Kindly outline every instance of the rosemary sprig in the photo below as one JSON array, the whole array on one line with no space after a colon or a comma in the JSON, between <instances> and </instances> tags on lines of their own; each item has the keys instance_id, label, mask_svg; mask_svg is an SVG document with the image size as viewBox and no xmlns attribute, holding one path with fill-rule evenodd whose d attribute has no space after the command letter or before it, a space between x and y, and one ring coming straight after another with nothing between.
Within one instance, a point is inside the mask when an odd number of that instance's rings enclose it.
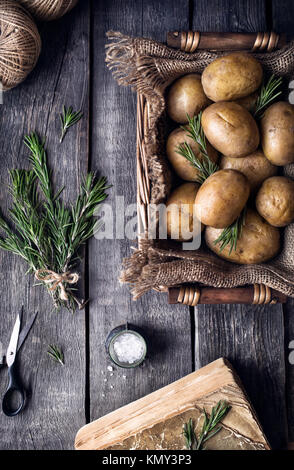
<instances>
[{"instance_id":1,"label":"rosemary sprig","mask_svg":"<svg viewBox=\"0 0 294 470\"><path fill-rule=\"evenodd\" d=\"M191 165L195 167L198 171L197 180L201 185L208 177L219 169L218 165L210 160L207 150L206 140L201 123L201 119L202 113L200 112L197 116L191 117L187 114L188 122L188 126L181 128L186 131L187 136L194 140L198 144L200 152L202 156L201 160L197 158L189 144L185 142L177 147L177 153L178 153L189 161Z\"/></svg>"},{"instance_id":2,"label":"rosemary sprig","mask_svg":"<svg viewBox=\"0 0 294 470\"><path fill-rule=\"evenodd\" d=\"M89 173L82 181L80 193L75 203L71 208L71 216L72 222L68 228L68 246L67 253L64 252L64 269L67 270L70 266L72 257L79 247L85 243L93 234L96 228L96 221L93 217L96 207L106 199L107 195L104 191L111 187L107 185L107 181L105 177L96 180L94 173Z\"/></svg>"},{"instance_id":3,"label":"rosemary sprig","mask_svg":"<svg viewBox=\"0 0 294 470\"><path fill-rule=\"evenodd\" d=\"M52 344L50 345L49 345L47 353L53 360L61 364L62 365L64 365L64 355L62 351L58 346Z\"/></svg>"},{"instance_id":4,"label":"rosemary sprig","mask_svg":"<svg viewBox=\"0 0 294 470\"><path fill-rule=\"evenodd\" d=\"M222 251L228 244L230 247L229 254L231 254L232 250L236 250L238 239L241 237L246 218L246 211L247 213L246 206L237 219L229 226L224 229L218 238L214 241L214 245L221 243L219 250Z\"/></svg>"},{"instance_id":5,"label":"rosemary sprig","mask_svg":"<svg viewBox=\"0 0 294 470\"><path fill-rule=\"evenodd\" d=\"M273 74L269 79L267 83L262 85L259 96L257 100L255 109L254 113L254 117L258 119L262 118L264 112L266 107L276 98L283 92L281 90L277 91L281 86L283 81L281 77L276 78Z\"/></svg>"},{"instance_id":6,"label":"rosemary sprig","mask_svg":"<svg viewBox=\"0 0 294 470\"><path fill-rule=\"evenodd\" d=\"M29 264L29 271L36 273L40 270L48 270L60 275L71 272L75 266L80 248L92 235L97 221L93 216L95 208L107 197L106 191L109 187L104 177L97 179L93 173L89 173L82 181L80 192L75 203L68 208L60 198L63 187L55 194L52 183L52 173L48 167L44 141L39 138L36 133L25 136L24 142L30 151L29 159L33 168L29 171L16 169L10 171L11 184L10 191L14 203L10 209L11 223L7 223L0 214L0 229L5 233L0 239L0 248L21 256ZM83 305L74 294L74 289L68 285L66 280L59 281L52 290L53 282L44 282L41 275L41 282L48 288L56 308L64 306L74 310L76 303L81 309ZM42 197L38 196L41 190Z\"/></svg>"},{"instance_id":7,"label":"rosemary sprig","mask_svg":"<svg viewBox=\"0 0 294 470\"><path fill-rule=\"evenodd\" d=\"M187 449L190 450L196 450L197 440L194 429L193 421L191 417L189 420L189 421L184 424L183 429L183 434L185 438L186 446Z\"/></svg>"},{"instance_id":8,"label":"rosemary sprig","mask_svg":"<svg viewBox=\"0 0 294 470\"><path fill-rule=\"evenodd\" d=\"M29 267L29 271L37 270L37 253L28 245L25 242L20 235L14 233L9 226L2 216L0 218L0 227L5 234L5 238L0 236L0 247L4 250L20 256L28 263Z\"/></svg>"},{"instance_id":9,"label":"rosemary sprig","mask_svg":"<svg viewBox=\"0 0 294 470\"><path fill-rule=\"evenodd\" d=\"M69 128L74 125L82 118L83 114L81 110L75 111L74 112L72 106L66 108L66 106L63 106L63 110L61 114L60 113L61 127L61 132L60 143L62 142Z\"/></svg>"},{"instance_id":10,"label":"rosemary sprig","mask_svg":"<svg viewBox=\"0 0 294 470\"><path fill-rule=\"evenodd\" d=\"M204 420L200 434L198 438L197 437L194 429L193 422L191 418L188 422L184 424L183 431L186 443L187 450L202 450L204 443L218 433L222 428L218 425L221 421L224 418L231 408L226 401L221 400L212 409L210 417L208 415L205 409L203 408Z\"/></svg>"},{"instance_id":11,"label":"rosemary sprig","mask_svg":"<svg viewBox=\"0 0 294 470\"><path fill-rule=\"evenodd\" d=\"M184 130L187 129L187 135L196 142L199 146L201 153L207 155L207 148L205 135L201 124L202 115L202 111L199 114L191 118L187 113L188 123L188 128L182 127Z\"/></svg>"}]
</instances>

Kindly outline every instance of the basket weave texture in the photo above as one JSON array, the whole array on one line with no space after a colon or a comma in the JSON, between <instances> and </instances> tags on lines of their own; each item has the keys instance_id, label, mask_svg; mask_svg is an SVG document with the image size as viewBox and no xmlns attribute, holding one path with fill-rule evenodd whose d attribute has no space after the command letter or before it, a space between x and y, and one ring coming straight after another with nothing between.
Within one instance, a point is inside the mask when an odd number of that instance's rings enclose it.
<instances>
[{"instance_id":1,"label":"basket weave texture","mask_svg":"<svg viewBox=\"0 0 294 470\"><path fill-rule=\"evenodd\" d=\"M138 298L150 289L163 290L169 287L191 282L214 287L235 287L258 283L271 287L289 296L294 297L294 223L284 229L282 236L282 251L278 256L269 262L257 265L239 265L222 260L204 247L196 251L183 251L177 243L148 239L147 234L149 220L148 205L164 203L171 187L171 174L165 153L166 124L165 101L164 93L167 87L179 76L192 72L201 73L210 62L224 53L218 52L200 51L190 54L170 48L153 40L141 38L131 38L120 33L110 31L108 35L109 41L107 45L106 62L120 85L129 85L138 92L138 129L137 133L138 189L138 208L141 218L142 224L138 247L130 257L124 261L124 268L120 280L131 284L134 298ZM281 50L263 54L253 54L262 64L266 73L282 76L289 80L294 79L294 41ZM294 178L294 163L283 168L284 175Z\"/></svg>"}]
</instances>

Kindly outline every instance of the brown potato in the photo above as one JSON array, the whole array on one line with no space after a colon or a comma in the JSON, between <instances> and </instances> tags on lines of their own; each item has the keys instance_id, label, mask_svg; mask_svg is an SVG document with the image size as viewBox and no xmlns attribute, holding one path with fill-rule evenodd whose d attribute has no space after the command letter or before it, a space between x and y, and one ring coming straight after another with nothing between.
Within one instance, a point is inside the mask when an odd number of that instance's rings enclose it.
<instances>
[{"instance_id":1,"label":"brown potato","mask_svg":"<svg viewBox=\"0 0 294 470\"><path fill-rule=\"evenodd\" d=\"M199 149L198 145L194 140L187 136L186 132L181 128L177 128L169 135L166 148L167 156L176 173L177 173L179 177L186 181L198 181L199 170L193 166L186 158L177 153L177 147L185 142L187 142L191 147L197 159L202 161L203 157ZM207 151L210 158L213 162L217 162L218 158L218 154L216 150L207 142Z\"/></svg>"},{"instance_id":2,"label":"brown potato","mask_svg":"<svg viewBox=\"0 0 294 470\"><path fill-rule=\"evenodd\" d=\"M191 117L198 114L202 110L210 104L210 101L204 93L200 76L196 74L189 74L180 78L173 83L169 91L167 98L167 111L169 116L176 122L184 124L188 122L187 114Z\"/></svg>"},{"instance_id":3,"label":"brown potato","mask_svg":"<svg viewBox=\"0 0 294 470\"><path fill-rule=\"evenodd\" d=\"M260 215L270 224L276 227L283 227L294 221L294 181L288 178L281 176L276 176L267 179L263 184L258 193L256 199L256 207Z\"/></svg>"},{"instance_id":4,"label":"brown potato","mask_svg":"<svg viewBox=\"0 0 294 470\"><path fill-rule=\"evenodd\" d=\"M249 182L252 192L255 192L260 186L264 180L276 174L277 172L277 167L271 164L267 158L266 158L261 150L258 150L245 157L237 158L222 156L220 162L220 169L233 169L239 171L244 174L247 178Z\"/></svg>"},{"instance_id":5,"label":"brown potato","mask_svg":"<svg viewBox=\"0 0 294 470\"><path fill-rule=\"evenodd\" d=\"M240 105L244 107L249 111L251 112L255 110L256 103L259 95L259 94L256 90L256 92L242 98L233 101Z\"/></svg>"},{"instance_id":6,"label":"brown potato","mask_svg":"<svg viewBox=\"0 0 294 470\"><path fill-rule=\"evenodd\" d=\"M196 216L203 224L219 228L225 228L235 221L244 207L248 199L250 191L249 183L246 177L241 172L229 169L218 171L205 180L197 193L195 201L196 207Z\"/></svg>"},{"instance_id":7,"label":"brown potato","mask_svg":"<svg viewBox=\"0 0 294 470\"><path fill-rule=\"evenodd\" d=\"M202 116L202 124L205 135L213 147L225 155L231 157L243 157L253 152L257 149L259 142L259 133L257 125L251 114L243 107L234 102L219 102L211 105L204 110Z\"/></svg>"},{"instance_id":8,"label":"brown potato","mask_svg":"<svg viewBox=\"0 0 294 470\"><path fill-rule=\"evenodd\" d=\"M181 241L187 240L193 237L188 235L193 233L194 223L193 224L194 209L194 204L196 195L199 189L200 185L196 183L184 183L173 191L169 197L166 205L167 209L167 234L176 240ZM172 205L175 205L175 213L173 210ZM203 225L201 225L201 230L203 230Z\"/></svg>"},{"instance_id":9,"label":"brown potato","mask_svg":"<svg viewBox=\"0 0 294 470\"><path fill-rule=\"evenodd\" d=\"M222 229L216 229L211 227L207 227L205 233L205 239L209 248L219 256L229 261L241 264L253 264L262 263L276 256L280 249L280 236L279 229L270 225L260 217L258 213L248 208L245 220L245 224L243 227L242 233L237 242L236 250L233 249L230 255L230 245L228 245L220 252L220 243L215 245L214 243L222 233Z\"/></svg>"},{"instance_id":10,"label":"brown potato","mask_svg":"<svg viewBox=\"0 0 294 470\"><path fill-rule=\"evenodd\" d=\"M262 119L261 120L261 139L263 151L265 155L273 164L282 166L294 162L294 106L286 102L277 102L272 105L266 110Z\"/></svg>"},{"instance_id":11,"label":"brown potato","mask_svg":"<svg viewBox=\"0 0 294 470\"><path fill-rule=\"evenodd\" d=\"M254 92L260 86L263 77L263 73L261 65L255 58L248 54L236 52L218 58L209 64L205 69L202 75L202 83L205 94L213 101L229 101L238 99L246 96Z\"/></svg>"}]
</instances>

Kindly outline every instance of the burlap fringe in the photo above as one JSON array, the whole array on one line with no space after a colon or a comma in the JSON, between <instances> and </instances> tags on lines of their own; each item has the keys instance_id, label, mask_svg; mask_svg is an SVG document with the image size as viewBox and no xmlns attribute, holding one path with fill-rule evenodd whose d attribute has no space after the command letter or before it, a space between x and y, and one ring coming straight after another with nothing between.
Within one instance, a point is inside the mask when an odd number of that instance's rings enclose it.
<instances>
[{"instance_id":1,"label":"burlap fringe","mask_svg":"<svg viewBox=\"0 0 294 470\"><path fill-rule=\"evenodd\" d=\"M162 95L158 90L163 90L165 86L165 82L158 73L155 60L151 57L137 54L134 44L134 39L118 32L110 31L106 33L109 40L115 41L106 45L106 62L108 67L112 72L114 77L120 85L126 86L130 86L139 93L146 94L152 99L158 99L162 104L163 110L165 105Z\"/></svg>"},{"instance_id":2,"label":"burlap fringe","mask_svg":"<svg viewBox=\"0 0 294 470\"><path fill-rule=\"evenodd\" d=\"M134 300L136 300L144 294L153 288L156 288L156 278L158 271L158 266L155 264L148 264L148 259L146 251L141 250L137 249L129 258L125 258L123 261L123 269L119 279L121 283L128 283L131 287L131 292Z\"/></svg>"}]
</instances>

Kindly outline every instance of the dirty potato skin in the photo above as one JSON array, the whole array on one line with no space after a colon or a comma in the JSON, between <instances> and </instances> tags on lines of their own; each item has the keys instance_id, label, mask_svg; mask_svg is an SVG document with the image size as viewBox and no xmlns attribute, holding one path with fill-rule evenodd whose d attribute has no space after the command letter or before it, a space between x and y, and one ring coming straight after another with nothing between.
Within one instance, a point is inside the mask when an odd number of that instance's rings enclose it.
<instances>
[{"instance_id":1,"label":"dirty potato skin","mask_svg":"<svg viewBox=\"0 0 294 470\"><path fill-rule=\"evenodd\" d=\"M200 186L199 184L190 182L191 183L185 183L175 189L168 198L166 205L171 210L167 210L167 234L174 239L180 241L184 241L190 239L184 236L183 231L193 232L193 215L195 198ZM179 206L179 211L175 214L172 210L171 205ZM201 230L203 230L205 226L201 225ZM179 237L175 237L174 234L179 234Z\"/></svg>"},{"instance_id":2,"label":"dirty potato skin","mask_svg":"<svg viewBox=\"0 0 294 470\"><path fill-rule=\"evenodd\" d=\"M205 94L214 102L223 101L232 101L246 96L254 92L261 84L263 76L262 68L259 62L249 54L236 52L218 58L209 64L204 70L202 77L202 83Z\"/></svg>"},{"instance_id":3,"label":"dirty potato skin","mask_svg":"<svg viewBox=\"0 0 294 470\"><path fill-rule=\"evenodd\" d=\"M275 175L277 172L278 167L271 164L267 158L266 158L260 149L245 157L237 158L222 156L220 160L220 169L233 169L239 171L246 176L250 184L251 192L256 192L261 185L264 180Z\"/></svg>"},{"instance_id":4,"label":"dirty potato skin","mask_svg":"<svg viewBox=\"0 0 294 470\"><path fill-rule=\"evenodd\" d=\"M250 186L248 180L241 172L229 169L218 171L205 180L198 191L195 199L196 211L196 216L204 225L208 225L217 228L225 228L235 221L244 207L248 199L250 191Z\"/></svg>"},{"instance_id":5,"label":"dirty potato skin","mask_svg":"<svg viewBox=\"0 0 294 470\"><path fill-rule=\"evenodd\" d=\"M236 250L232 250L231 254L229 253L230 249L229 244L220 252L220 244L215 245L214 242L221 234L223 230L210 227L206 227L205 234L205 239L209 248L219 256L229 261L240 264L256 264L265 262L277 255L280 249L280 236L279 229L270 225L264 220L260 216L257 212L251 209L248 209L241 236L238 240Z\"/></svg>"},{"instance_id":6,"label":"dirty potato skin","mask_svg":"<svg viewBox=\"0 0 294 470\"><path fill-rule=\"evenodd\" d=\"M187 136L186 131L181 128L177 128L169 135L166 148L167 156L173 168L177 174L180 178L186 181L198 181L199 170L193 166L191 164L189 161L178 153L177 152L177 147L185 142L190 145L197 159L202 161L203 157L202 153L200 152L198 144L194 140ZM218 158L218 154L216 150L207 142L207 151L210 158L213 162L217 162Z\"/></svg>"},{"instance_id":7,"label":"dirty potato skin","mask_svg":"<svg viewBox=\"0 0 294 470\"><path fill-rule=\"evenodd\" d=\"M281 176L276 176L265 180L258 193L256 199L256 207L260 215L270 224L276 227L283 227L294 221L294 181L288 178Z\"/></svg>"},{"instance_id":8,"label":"dirty potato skin","mask_svg":"<svg viewBox=\"0 0 294 470\"><path fill-rule=\"evenodd\" d=\"M226 156L237 158L246 156L253 152L257 149L259 142L259 131L256 122L250 113L242 106L232 102L219 102L211 105L204 110L202 114L202 124L205 135L213 147Z\"/></svg>"},{"instance_id":9,"label":"dirty potato skin","mask_svg":"<svg viewBox=\"0 0 294 470\"><path fill-rule=\"evenodd\" d=\"M263 151L266 157L275 165L282 166L294 162L294 106L286 102L277 102L272 105L266 110L262 119L261 120L261 139Z\"/></svg>"},{"instance_id":10,"label":"dirty potato skin","mask_svg":"<svg viewBox=\"0 0 294 470\"><path fill-rule=\"evenodd\" d=\"M189 74L180 78L173 83L169 91L167 99L167 112L173 121L183 124L188 123L187 114L191 117L197 114L211 103L211 102L204 93L200 75L196 74Z\"/></svg>"}]
</instances>

